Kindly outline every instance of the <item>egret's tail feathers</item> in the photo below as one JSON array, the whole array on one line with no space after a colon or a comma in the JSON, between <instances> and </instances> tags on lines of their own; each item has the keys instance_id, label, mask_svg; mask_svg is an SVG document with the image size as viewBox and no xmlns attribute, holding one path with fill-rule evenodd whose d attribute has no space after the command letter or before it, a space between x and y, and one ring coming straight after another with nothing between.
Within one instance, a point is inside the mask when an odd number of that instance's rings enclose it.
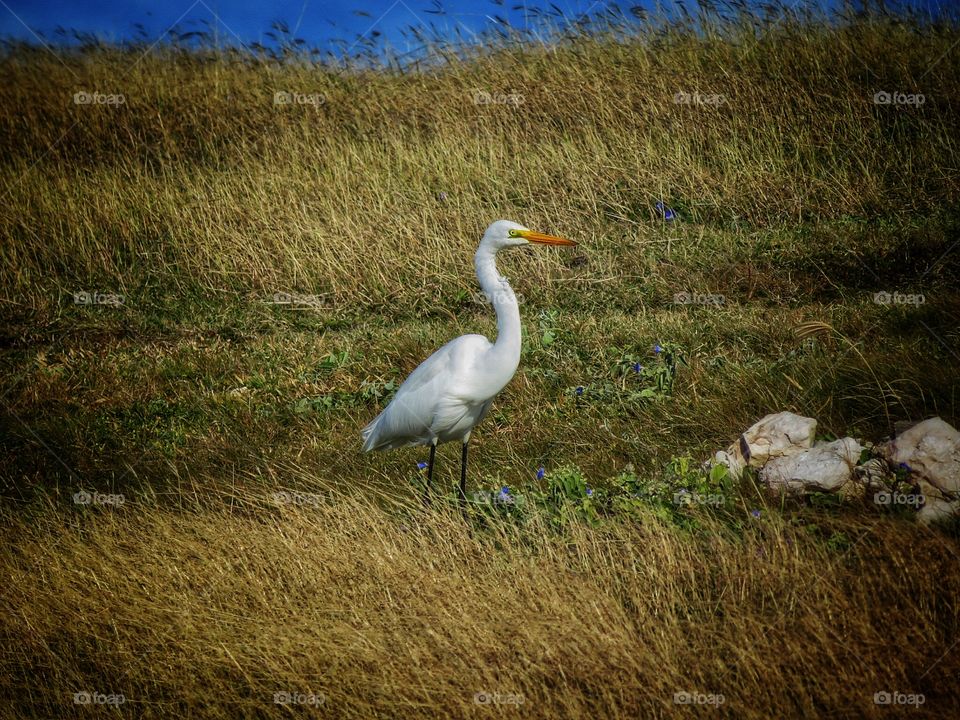
<instances>
[{"instance_id":1,"label":"egret's tail feathers","mask_svg":"<svg viewBox=\"0 0 960 720\"><path fill-rule=\"evenodd\" d=\"M363 442L362 451L364 452L396 449L402 447L428 444L428 442L416 437L398 436L391 433L390 422L384 420L384 413L382 413L361 431Z\"/></svg>"},{"instance_id":2,"label":"egret's tail feathers","mask_svg":"<svg viewBox=\"0 0 960 720\"><path fill-rule=\"evenodd\" d=\"M362 452L368 452L377 449L377 435L376 431L377 425L382 415L378 415L375 419L368 424L361 432L363 443Z\"/></svg>"}]
</instances>

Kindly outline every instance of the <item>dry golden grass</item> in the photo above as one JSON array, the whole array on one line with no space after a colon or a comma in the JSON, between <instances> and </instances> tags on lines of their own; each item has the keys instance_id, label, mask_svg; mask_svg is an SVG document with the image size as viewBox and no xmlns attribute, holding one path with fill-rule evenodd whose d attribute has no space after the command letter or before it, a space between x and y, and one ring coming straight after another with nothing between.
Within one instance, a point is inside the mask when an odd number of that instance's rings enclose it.
<instances>
[{"instance_id":1,"label":"dry golden grass","mask_svg":"<svg viewBox=\"0 0 960 720\"><path fill-rule=\"evenodd\" d=\"M489 309L473 301L472 252L483 227L500 216L578 239L577 253L511 253L499 265L525 300L522 367L473 440L470 486L534 493L536 468L577 464L601 495L627 465L653 487L672 458L705 458L766 412L788 409L818 418L821 433L879 440L897 421L935 415L958 422L960 174L957 28L869 14L830 26L797 22L790 13L760 22L742 14L693 34L689 25L643 26L629 37L585 36L544 44L505 41L495 52L433 48L451 61L419 71L347 69L205 49L85 47L60 56L16 45L0 53L0 489L1 713L16 717L288 717L481 717L495 713L539 717L882 717L904 710L873 704L875 692L923 693L926 703L909 716L947 718L959 704L957 533L933 533L852 500L776 507L749 485L733 489L722 512L648 506L561 529L539 511L508 522L466 524L448 507L427 514L414 505L417 449L362 457L357 436L397 382L434 348L460 333L493 331ZM686 360L670 393L645 401L634 362L655 366L658 341L681 347ZM275 291L323 295L331 305L318 311L264 305ZM926 293L920 307L880 306L871 299L878 290ZM124 293L121 308L75 306L76 291ZM878 90L924 93L923 106L876 106ZM125 495L123 507L74 505L80 489ZM74 705L73 694L87 691L125 696L118 708ZM78 91L124 94L120 108L73 104ZM317 504L277 506L269 497L278 490L324 494ZM721 307L676 305L676 292L722 293ZM277 91L323 94L318 106L274 106ZM680 691L725 696L721 706L678 706ZM436 483L446 489L456 473L453 448L443 448ZM278 691L324 697L321 707L275 704ZM476 92L522 94L520 106L474 103ZM720 106L677 104L676 92L724 95ZM524 701L522 707L478 705L478 692ZM657 215L658 199L677 209L676 223Z\"/></svg>"},{"instance_id":2,"label":"dry golden grass","mask_svg":"<svg viewBox=\"0 0 960 720\"><path fill-rule=\"evenodd\" d=\"M885 717L891 709L873 704L876 692L924 693L926 701L911 717L942 717L960 701L956 683L960 654L950 653L958 622L956 552L942 537L899 522L844 520L849 546L834 549L803 527L765 514L736 530L701 516L702 529L690 535L649 516L596 528L576 524L559 534L534 519L529 525L499 524L470 533L458 513L376 505L364 498L339 495L312 505L278 507L247 498L232 510L127 507L74 521L58 515L35 522L5 521L3 576L4 693L11 716L85 717L90 708L71 704L74 693L86 691L124 695L119 716L283 717L309 708L273 704L274 693L287 692L326 698L316 714L331 717L479 717L516 709L479 705L476 694L522 697L523 717L668 717L692 711L727 717ZM678 707L674 692L724 695L718 707Z\"/></svg>"},{"instance_id":3,"label":"dry golden grass","mask_svg":"<svg viewBox=\"0 0 960 720\"><path fill-rule=\"evenodd\" d=\"M522 217L525 223L581 239L587 256L617 279L637 270L622 248L657 242L654 202L665 198L696 222L767 226L835 218L935 212L958 201L956 83L955 29L930 30L880 18L830 30L784 20L771 25L758 41L751 25L717 25L712 36L695 41L687 29L642 34L628 43L589 37L549 46L516 44L426 73L352 73L316 66L174 50L147 54L101 48L62 58L14 49L0 60L0 137L15 138L1 172L8 199L0 213L0 278L5 299L48 316L51 292L94 280L115 288L254 292L287 289L328 293L343 306L377 308L396 302L410 308L426 286L451 293L481 230L495 217ZM920 107L874 105L878 90L924 93L926 102ZM77 91L124 94L122 106L76 105L71 100ZM525 269L532 281L548 287L560 263L551 257ZM274 106L277 91L322 95L323 105ZM725 96L720 106L677 104L676 92ZM520 94L522 105L474 103L477 92Z\"/></svg>"}]
</instances>

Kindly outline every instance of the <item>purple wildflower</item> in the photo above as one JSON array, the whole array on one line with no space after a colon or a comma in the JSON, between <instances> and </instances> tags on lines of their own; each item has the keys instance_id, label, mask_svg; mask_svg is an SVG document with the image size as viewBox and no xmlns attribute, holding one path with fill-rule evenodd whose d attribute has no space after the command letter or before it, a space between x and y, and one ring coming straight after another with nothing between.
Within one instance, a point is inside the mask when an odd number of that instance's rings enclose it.
<instances>
[{"instance_id":1,"label":"purple wildflower","mask_svg":"<svg viewBox=\"0 0 960 720\"><path fill-rule=\"evenodd\" d=\"M543 467L539 467L536 474L537 479L539 480L543 479L543 478L545 474L545 468Z\"/></svg>"},{"instance_id":2,"label":"purple wildflower","mask_svg":"<svg viewBox=\"0 0 960 720\"><path fill-rule=\"evenodd\" d=\"M658 201L655 205L656 208L660 213L664 220L671 221L675 218L675 214L673 210L665 205L662 201Z\"/></svg>"}]
</instances>

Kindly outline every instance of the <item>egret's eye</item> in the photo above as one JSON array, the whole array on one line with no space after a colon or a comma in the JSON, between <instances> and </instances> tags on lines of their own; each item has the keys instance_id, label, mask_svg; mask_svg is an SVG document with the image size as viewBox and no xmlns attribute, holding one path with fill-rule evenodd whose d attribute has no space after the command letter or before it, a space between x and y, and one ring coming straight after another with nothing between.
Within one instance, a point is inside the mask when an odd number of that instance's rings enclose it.
<instances>
[{"instance_id":1,"label":"egret's eye","mask_svg":"<svg viewBox=\"0 0 960 720\"><path fill-rule=\"evenodd\" d=\"M511 237L519 237L520 235L519 231L513 229L509 230L508 235Z\"/></svg>"}]
</instances>

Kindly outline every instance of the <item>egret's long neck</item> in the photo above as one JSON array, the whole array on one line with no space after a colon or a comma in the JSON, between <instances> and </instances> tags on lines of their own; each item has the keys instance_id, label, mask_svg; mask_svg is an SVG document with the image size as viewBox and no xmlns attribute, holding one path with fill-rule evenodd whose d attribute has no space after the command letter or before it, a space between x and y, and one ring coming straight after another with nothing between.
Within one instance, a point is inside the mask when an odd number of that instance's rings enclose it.
<instances>
[{"instance_id":1,"label":"egret's long neck","mask_svg":"<svg viewBox=\"0 0 960 720\"><path fill-rule=\"evenodd\" d=\"M499 274L495 263L496 251L481 244L475 255L475 269L481 287L490 299L496 311L498 328L497 338L493 348L499 366L508 370L511 377L519 362L521 345L521 325L517 299L507 280Z\"/></svg>"}]
</instances>

